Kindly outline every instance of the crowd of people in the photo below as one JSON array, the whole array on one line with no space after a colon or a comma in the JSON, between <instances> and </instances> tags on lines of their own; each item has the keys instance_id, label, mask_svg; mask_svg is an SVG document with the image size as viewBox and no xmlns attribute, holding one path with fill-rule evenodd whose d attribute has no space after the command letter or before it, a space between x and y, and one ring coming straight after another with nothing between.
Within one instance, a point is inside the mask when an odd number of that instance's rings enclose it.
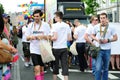
<instances>
[{"instance_id":1,"label":"crowd of people","mask_svg":"<svg viewBox=\"0 0 120 80\"><path fill-rule=\"evenodd\" d=\"M39 44L40 39L41 40L45 41L49 39L52 43L51 45L52 47L52 51L55 58L55 61L50 62L50 66L52 67L53 71L53 80L57 80L57 74L59 74L59 62L61 62L62 74L64 76L64 80L69 80L68 77L69 73L68 68L75 64L77 64L74 66L79 66L79 70L84 73L88 68L92 69L92 73L94 77L95 80L108 80L108 75L110 59L111 58L111 65L113 70L115 69L114 64L114 56L111 57L111 41L112 42L116 41L118 39L117 34L113 26L109 25L109 21L106 13L101 13L98 18L98 16L92 16L90 20L90 24L86 26L84 25L77 19L74 20L73 25L69 20L63 21L63 13L59 11L55 12L54 22L50 22L48 23L44 21L43 21L42 17L43 13L41 10L38 9L33 12L33 20L29 19L28 18L28 22L25 25L21 27L22 29L22 41L24 57L24 65L25 67L29 67L31 65L30 58L32 61L34 69L34 79L37 80L44 80L44 69L46 64L42 61ZM8 19L9 19L8 15L4 13L0 15L0 27L1 25L0 32L1 37L0 42L0 49L3 48L13 53L17 53L17 44L19 43L18 36L18 32L19 32L16 26L10 27L8 23ZM86 44L95 45L93 46L100 47L100 50L98 55L97 58L93 58L87 55L86 48ZM0 64L0 80L9 80L9 78L7 79L1 79L6 77L4 73L5 72L4 68L6 65L9 69L11 63L7 63L9 64ZM76 48L78 55L74 56L69 50L70 47L75 40L76 44ZM120 69L120 64L118 60L119 60L120 56L118 55L117 54L116 59L117 69ZM8 45L2 42L3 36L2 38L3 33L5 34L4 38L8 40L10 44ZM5 47L1 46L5 44Z\"/></svg>"}]
</instances>

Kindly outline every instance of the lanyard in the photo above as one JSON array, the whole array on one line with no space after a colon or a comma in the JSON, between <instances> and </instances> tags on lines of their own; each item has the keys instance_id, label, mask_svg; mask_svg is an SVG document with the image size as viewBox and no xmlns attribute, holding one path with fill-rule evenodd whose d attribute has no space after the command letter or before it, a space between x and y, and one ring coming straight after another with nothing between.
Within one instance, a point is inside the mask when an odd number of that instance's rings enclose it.
<instances>
[{"instance_id":1,"label":"lanyard","mask_svg":"<svg viewBox=\"0 0 120 80\"><path fill-rule=\"evenodd\" d=\"M108 25L107 23L107 25L104 29L104 31L102 31L102 25L100 25L100 36L103 38L105 38L106 32L107 34Z\"/></svg>"}]
</instances>

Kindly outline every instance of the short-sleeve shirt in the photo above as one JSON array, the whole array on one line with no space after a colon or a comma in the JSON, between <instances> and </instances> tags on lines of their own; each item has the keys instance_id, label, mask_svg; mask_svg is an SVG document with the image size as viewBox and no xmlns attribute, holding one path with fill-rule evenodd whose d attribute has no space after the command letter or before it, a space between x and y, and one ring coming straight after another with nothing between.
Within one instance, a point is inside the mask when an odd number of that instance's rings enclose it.
<instances>
[{"instance_id":1,"label":"short-sleeve shirt","mask_svg":"<svg viewBox=\"0 0 120 80\"><path fill-rule=\"evenodd\" d=\"M81 26L76 27L74 33L74 35L77 35L78 37L76 40L77 43L85 43L87 41L84 39L84 35L85 33L87 28L85 26L81 25Z\"/></svg>"},{"instance_id":2,"label":"short-sleeve shirt","mask_svg":"<svg viewBox=\"0 0 120 80\"><path fill-rule=\"evenodd\" d=\"M27 31L25 35L27 36L34 35L32 36L45 35L49 35L50 31L50 27L48 23L44 22L42 22L41 26L41 28L39 24L34 25L34 22L33 22L29 24L27 30ZM40 54L40 49L39 44L39 40L30 40L30 53L35 54L41 55ZM36 26L36 30L35 27L34 26ZM40 28L39 29L39 27L40 27Z\"/></svg>"},{"instance_id":3,"label":"short-sleeve shirt","mask_svg":"<svg viewBox=\"0 0 120 80\"><path fill-rule=\"evenodd\" d=\"M94 26L92 24L88 24L88 25L87 29L85 33L87 33L89 37L90 40L92 40L92 38L90 36L92 33L94 29ZM100 46L99 45L99 43L94 40L93 42L96 47Z\"/></svg>"},{"instance_id":4,"label":"short-sleeve shirt","mask_svg":"<svg viewBox=\"0 0 120 80\"><path fill-rule=\"evenodd\" d=\"M105 39L111 39L113 36L114 34L115 36L116 32L114 28L114 26L111 26L109 23L108 28L106 34L104 38ZM101 39L100 30L100 24L99 24L95 26L93 32L93 34L96 34L96 38ZM107 43L105 44L100 44L101 49L105 50L106 49L111 49L111 43ZM103 32L105 27L102 26L102 32Z\"/></svg>"},{"instance_id":5,"label":"short-sleeve shirt","mask_svg":"<svg viewBox=\"0 0 120 80\"><path fill-rule=\"evenodd\" d=\"M26 33L28 27L26 26L28 25L26 25L22 27L22 42L30 42L28 41L27 41L25 33Z\"/></svg>"},{"instance_id":6,"label":"short-sleeve shirt","mask_svg":"<svg viewBox=\"0 0 120 80\"><path fill-rule=\"evenodd\" d=\"M67 48L67 46L68 34L71 34L71 30L69 26L69 25L64 22L58 22L52 25L53 26L52 30L53 34L54 32L57 33L57 40L55 41L53 41L53 47L54 49L58 49Z\"/></svg>"}]
</instances>

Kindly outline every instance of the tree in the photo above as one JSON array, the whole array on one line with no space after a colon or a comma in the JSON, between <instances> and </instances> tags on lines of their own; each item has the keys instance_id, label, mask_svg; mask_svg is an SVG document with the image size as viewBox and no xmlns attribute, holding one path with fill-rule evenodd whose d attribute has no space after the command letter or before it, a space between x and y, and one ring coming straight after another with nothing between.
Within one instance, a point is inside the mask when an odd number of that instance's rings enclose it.
<instances>
[{"instance_id":1,"label":"tree","mask_svg":"<svg viewBox=\"0 0 120 80\"><path fill-rule=\"evenodd\" d=\"M95 1L97 0L82 0L82 2L84 2L86 6L85 9L85 13L88 15L93 15L97 14L96 11L98 7L99 9L99 4Z\"/></svg>"},{"instance_id":2,"label":"tree","mask_svg":"<svg viewBox=\"0 0 120 80\"><path fill-rule=\"evenodd\" d=\"M0 14L3 14L4 13L4 9L2 4L0 2Z\"/></svg>"}]
</instances>

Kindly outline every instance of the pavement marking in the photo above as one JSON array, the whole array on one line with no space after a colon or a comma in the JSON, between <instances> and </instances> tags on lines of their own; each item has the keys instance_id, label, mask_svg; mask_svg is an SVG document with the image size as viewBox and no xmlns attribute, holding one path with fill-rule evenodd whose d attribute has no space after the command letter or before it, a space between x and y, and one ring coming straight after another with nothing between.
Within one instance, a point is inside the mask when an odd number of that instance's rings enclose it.
<instances>
[{"instance_id":1,"label":"pavement marking","mask_svg":"<svg viewBox=\"0 0 120 80\"><path fill-rule=\"evenodd\" d=\"M120 79L119 77L112 75L114 74L110 74L107 76L111 79Z\"/></svg>"},{"instance_id":2,"label":"pavement marking","mask_svg":"<svg viewBox=\"0 0 120 80\"><path fill-rule=\"evenodd\" d=\"M14 73L13 80L21 80L20 77L20 71L19 64L19 60L15 63L14 64L14 71L13 75Z\"/></svg>"},{"instance_id":3,"label":"pavement marking","mask_svg":"<svg viewBox=\"0 0 120 80\"><path fill-rule=\"evenodd\" d=\"M120 72L120 71L109 71L108 77L110 78L108 79L120 79L120 78L110 73L115 73L119 74ZM62 74L62 69L59 69L59 74L57 76L62 80L64 80L64 76ZM69 69L69 72L82 72L80 70L74 69ZM92 70L87 70L84 72L92 73Z\"/></svg>"},{"instance_id":4,"label":"pavement marking","mask_svg":"<svg viewBox=\"0 0 120 80\"><path fill-rule=\"evenodd\" d=\"M22 55L20 55L21 60L24 62L25 61Z\"/></svg>"},{"instance_id":5,"label":"pavement marking","mask_svg":"<svg viewBox=\"0 0 120 80\"><path fill-rule=\"evenodd\" d=\"M64 80L64 76L62 74L62 70L59 70L59 74L57 76L62 80Z\"/></svg>"}]
</instances>

